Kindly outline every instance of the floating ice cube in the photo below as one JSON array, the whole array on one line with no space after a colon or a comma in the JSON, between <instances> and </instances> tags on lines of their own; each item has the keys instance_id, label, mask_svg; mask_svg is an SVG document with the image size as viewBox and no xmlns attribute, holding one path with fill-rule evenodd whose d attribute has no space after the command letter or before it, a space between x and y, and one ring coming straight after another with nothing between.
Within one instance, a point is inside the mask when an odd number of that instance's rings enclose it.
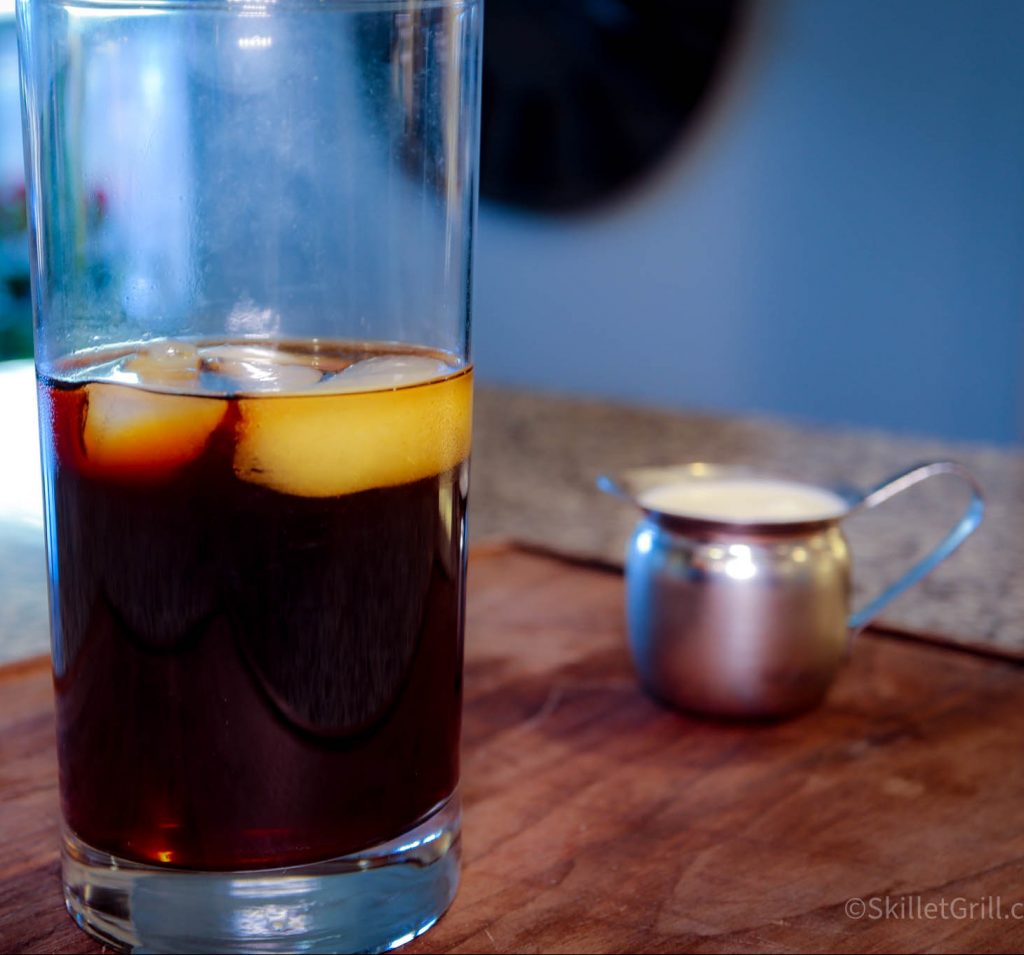
<instances>
[{"instance_id":1,"label":"floating ice cube","mask_svg":"<svg viewBox=\"0 0 1024 955\"><path fill-rule=\"evenodd\" d=\"M190 386L198 381L200 370L200 358L198 349L192 343L173 340L162 340L148 345L120 361L119 371L134 376L140 384L156 387L167 387L180 388Z\"/></svg>"},{"instance_id":2,"label":"floating ice cube","mask_svg":"<svg viewBox=\"0 0 1024 955\"><path fill-rule=\"evenodd\" d=\"M207 362L220 360L228 362L237 361L264 361L285 360L292 356L272 346L250 345L245 345L234 343L223 343L212 345L204 345L199 350L200 359Z\"/></svg>"},{"instance_id":3,"label":"floating ice cube","mask_svg":"<svg viewBox=\"0 0 1024 955\"><path fill-rule=\"evenodd\" d=\"M328 381L308 395L240 400L241 421L234 459L234 472L242 479L284 493L307 497L332 497L379 487L390 487L440 474L466 460L470 447L472 379L470 374L449 377L415 389L378 384L395 377L365 375L355 393L323 393ZM421 364L418 369L429 378L436 378L436 371ZM329 380L336 382L347 373L342 373Z\"/></svg>"},{"instance_id":4,"label":"floating ice cube","mask_svg":"<svg viewBox=\"0 0 1024 955\"><path fill-rule=\"evenodd\" d=\"M420 355L390 355L368 358L355 362L336 374L324 379L317 391L344 393L393 390L398 388L424 383L447 376L453 372L452 366L442 360Z\"/></svg>"},{"instance_id":5,"label":"floating ice cube","mask_svg":"<svg viewBox=\"0 0 1024 955\"><path fill-rule=\"evenodd\" d=\"M310 358L263 346L219 345L202 348L199 352L203 387L210 391L231 394L288 393L305 391L320 383L323 373L312 365Z\"/></svg>"},{"instance_id":6,"label":"floating ice cube","mask_svg":"<svg viewBox=\"0 0 1024 955\"><path fill-rule=\"evenodd\" d=\"M123 479L155 478L174 470L198 456L225 413L228 404L223 400L186 395L151 392L131 385L93 383L87 386L88 400L83 435L86 467L96 473Z\"/></svg>"}]
</instances>

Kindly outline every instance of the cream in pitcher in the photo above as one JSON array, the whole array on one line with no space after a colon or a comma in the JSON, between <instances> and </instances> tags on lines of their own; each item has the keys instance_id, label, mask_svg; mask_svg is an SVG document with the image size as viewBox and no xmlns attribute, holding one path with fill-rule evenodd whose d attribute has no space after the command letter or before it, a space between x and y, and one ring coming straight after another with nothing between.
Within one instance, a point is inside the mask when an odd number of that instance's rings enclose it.
<instances>
[{"instance_id":1,"label":"cream in pitcher","mask_svg":"<svg viewBox=\"0 0 1024 955\"><path fill-rule=\"evenodd\" d=\"M598 485L643 510L626 552L626 607L630 649L642 685L658 699L685 710L737 718L774 718L806 710L821 701L847 654L851 639L886 605L950 555L980 524L984 508L980 490L968 472L954 462L937 462L912 468L865 494L848 498L826 488L740 469L703 464L630 471L620 479L601 478ZM845 519L877 505L925 479L940 475L954 476L970 488L971 500L963 516L937 547L876 598L851 614L851 552L841 525Z\"/></svg>"},{"instance_id":2,"label":"cream in pitcher","mask_svg":"<svg viewBox=\"0 0 1024 955\"><path fill-rule=\"evenodd\" d=\"M752 477L736 477L677 482L653 487L639 494L638 503L646 509L678 516L738 523L768 523L825 519L841 516L848 510L849 504L832 491L787 480Z\"/></svg>"}]
</instances>

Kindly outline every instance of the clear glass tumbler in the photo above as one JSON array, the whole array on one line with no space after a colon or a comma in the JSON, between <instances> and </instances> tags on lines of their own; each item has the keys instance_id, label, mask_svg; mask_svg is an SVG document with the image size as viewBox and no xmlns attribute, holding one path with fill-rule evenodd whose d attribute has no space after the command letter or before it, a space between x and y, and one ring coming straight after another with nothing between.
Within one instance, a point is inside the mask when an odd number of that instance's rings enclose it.
<instances>
[{"instance_id":1,"label":"clear glass tumbler","mask_svg":"<svg viewBox=\"0 0 1024 955\"><path fill-rule=\"evenodd\" d=\"M472 235L476 205L481 2L468 0L19 0L18 13L64 843L63 876L67 907L83 929L113 945L155 951L376 951L402 944L431 926L454 898L459 872L458 758L465 566L465 525L472 386L469 340Z\"/></svg>"}]
</instances>

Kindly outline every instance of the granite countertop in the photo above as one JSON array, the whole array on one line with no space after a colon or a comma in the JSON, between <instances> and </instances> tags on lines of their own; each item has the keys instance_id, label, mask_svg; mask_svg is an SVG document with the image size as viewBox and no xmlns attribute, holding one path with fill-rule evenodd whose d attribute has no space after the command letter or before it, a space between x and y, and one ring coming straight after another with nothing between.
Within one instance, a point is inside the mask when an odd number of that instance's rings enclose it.
<instances>
[{"instance_id":1,"label":"granite countertop","mask_svg":"<svg viewBox=\"0 0 1024 955\"><path fill-rule=\"evenodd\" d=\"M595 476L641 466L704 462L751 465L832 486L849 485L867 489L919 462L955 458L969 468L985 490L987 509L983 525L944 565L885 609L880 623L893 629L941 638L1024 659L1024 576L1017 570L1024 559L1024 453L989 446L897 437L886 433L799 427L771 420L654 411L605 402L552 397L519 391L480 388L476 408L470 522L471 538L505 537L566 555L621 565L625 544L638 515L627 505L595 490ZM855 604L878 593L947 532L958 518L969 498L959 481L941 476L918 486L874 510L852 518L844 524L854 555Z\"/></svg>"},{"instance_id":2,"label":"granite countertop","mask_svg":"<svg viewBox=\"0 0 1024 955\"><path fill-rule=\"evenodd\" d=\"M625 543L637 516L628 505L599 493L593 484L596 475L632 467L701 461L758 466L830 485L849 484L867 488L915 463L951 457L968 465L986 491L988 509L983 527L935 573L889 606L882 621L892 628L944 638L1024 659L1024 578L1017 569L1024 556L1024 453L984 446L895 437L888 434L804 428L769 420L654 411L605 402L563 398L480 386L476 404L470 521L471 540L510 539L572 557L620 564ZM854 577L859 599L878 591L953 524L967 500L957 483L941 477L872 512L846 522L855 557ZM47 649L45 562L39 525L26 520L0 525L0 661L21 657Z\"/></svg>"}]
</instances>

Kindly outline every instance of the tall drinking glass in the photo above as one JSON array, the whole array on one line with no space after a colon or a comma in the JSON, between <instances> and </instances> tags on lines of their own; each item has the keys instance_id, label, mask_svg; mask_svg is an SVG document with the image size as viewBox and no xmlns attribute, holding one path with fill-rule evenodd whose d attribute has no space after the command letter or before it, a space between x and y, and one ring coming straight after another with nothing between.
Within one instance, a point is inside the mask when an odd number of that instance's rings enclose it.
<instances>
[{"instance_id":1,"label":"tall drinking glass","mask_svg":"<svg viewBox=\"0 0 1024 955\"><path fill-rule=\"evenodd\" d=\"M453 899L459 867L458 745L460 724L465 525L472 386L469 350L471 251L476 202L481 4L478 0L18 0L42 440L67 906L81 927L113 945L156 951L384 951L432 926Z\"/></svg>"}]
</instances>

